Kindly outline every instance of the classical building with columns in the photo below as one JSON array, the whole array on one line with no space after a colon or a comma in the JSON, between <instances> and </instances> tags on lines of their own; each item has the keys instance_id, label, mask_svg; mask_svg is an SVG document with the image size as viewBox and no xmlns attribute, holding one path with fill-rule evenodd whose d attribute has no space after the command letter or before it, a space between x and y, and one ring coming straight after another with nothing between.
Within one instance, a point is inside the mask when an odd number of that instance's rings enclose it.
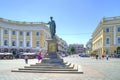
<instances>
[{"instance_id":1,"label":"classical building with columns","mask_svg":"<svg viewBox=\"0 0 120 80\"><path fill-rule=\"evenodd\" d=\"M11 53L17 54L23 52L36 52L42 49L47 50L47 44L46 39L49 39L50 37L50 31L48 27L42 22L25 22L17 21L9 20L1 18L0 19L0 53L10 52Z\"/></svg>"},{"instance_id":2,"label":"classical building with columns","mask_svg":"<svg viewBox=\"0 0 120 80\"><path fill-rule=\"evenodd\" d=\"M110 55L115 53L120 54L120 17L106 17L108 18L103 18L98 25L94 31L92 35L92 53L95 54L102 55L102 54L106 55L106 54Z\"/></svg>"}]
</instances>

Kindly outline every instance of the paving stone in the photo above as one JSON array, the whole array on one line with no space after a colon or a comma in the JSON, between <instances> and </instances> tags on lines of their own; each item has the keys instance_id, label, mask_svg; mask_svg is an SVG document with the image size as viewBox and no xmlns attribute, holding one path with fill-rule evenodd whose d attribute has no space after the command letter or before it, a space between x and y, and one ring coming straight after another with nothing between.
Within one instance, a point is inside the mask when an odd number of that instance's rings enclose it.
<instances>
[{"instance_id":1,"label":"paving stone","mask_svg":"<svg viewBox=\"0 0 120 80\"><path fill-rule=\"evenodd\" d=\"M13 69L20 68L24 66L29 66L30 64L34 64L38 62L37 59L29 59L29 64L25 64L25 63L24 59L19 59L15 60L17 59L11 60L0 60L0 80L120 80L119 74L120 72L120 59L111 58L107 61L106 59L97 60L94 58L82 58L77 55L74 55L74 57L70 56L72 57L65 57L64 59L67 63L67 61L72 63L75 64L81 65L81 66L83 70L84 74L68 74L70 75L66 74L50 74L52 73L48 74L44 73L43 74L35 73L12 73L11 70Z\"/></svg>"}]
</instances>

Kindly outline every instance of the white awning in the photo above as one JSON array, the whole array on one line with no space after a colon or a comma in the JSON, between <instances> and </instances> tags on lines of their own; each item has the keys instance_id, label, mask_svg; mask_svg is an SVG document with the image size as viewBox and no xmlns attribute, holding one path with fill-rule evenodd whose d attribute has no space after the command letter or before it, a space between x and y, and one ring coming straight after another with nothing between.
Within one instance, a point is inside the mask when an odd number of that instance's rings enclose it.
<instances>
[{"instance_id":1,"label":"white awning","mask_svg":"<svg viewBox=\"0 0 120 80\"><path fill-rule=\"evenodd\" d=\"M14 53L0 53L0 55L12 55Z\"/></svg>"},{"instance_id":2,"label":"white awning","mask_svg":"<svg viewBox=\"0 0 120 80\"><path fill-rule=\"evenodd\" d=\"M24 53L21 55L36 55L36 53Z\"/></svg>"}]
</instances>

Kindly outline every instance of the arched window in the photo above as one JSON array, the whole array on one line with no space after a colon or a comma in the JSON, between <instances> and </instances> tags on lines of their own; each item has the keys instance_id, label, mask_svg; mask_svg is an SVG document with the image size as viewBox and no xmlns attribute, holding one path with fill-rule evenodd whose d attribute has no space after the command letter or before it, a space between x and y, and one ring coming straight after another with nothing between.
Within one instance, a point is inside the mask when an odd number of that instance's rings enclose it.
<instances>
[{"instance_id":1,"label":"arched window","mask_svg":"<svg viewBox=\"0 0 120 80\"><path fill-rule=\"evenodd\" d=\"M16 41L13 40L12 42L12 46L16 46Z\"/></svg>"},{"instance_id":2,"label":"arched window","mask_svg":"<svg viewBox=\"0 0 120 80\"><path fill-rule=\"evenodd\" d=\"M8 46L8 40L4 40L4 46Z\"/></svg>"},{"instance_id":3,"label":"arched window","mask_svg":"<svg viewBox=\"0 0 120 80\"><path fill-rule=\"evenodd\" d=\"M8 52L8 49L6 48L5 47L4 52Z\"/></svg>"}]
</instances>

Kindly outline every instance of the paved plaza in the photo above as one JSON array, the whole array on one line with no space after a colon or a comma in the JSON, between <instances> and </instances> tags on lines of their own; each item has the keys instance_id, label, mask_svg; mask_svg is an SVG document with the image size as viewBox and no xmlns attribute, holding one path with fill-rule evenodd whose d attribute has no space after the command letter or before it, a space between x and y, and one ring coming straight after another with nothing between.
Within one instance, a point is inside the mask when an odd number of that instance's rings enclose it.
<instances>
[{"instance_id":1,"label":"paved plaza","mask_svg":"<svg viewBox=\"0 0 120 80\"><path fill-rule=\"evenodd\" d=\"M94 58L82 58L77 55L73 55L75 56L69 56L64 58L64 60L72 63L75 64L81 65L82 69L84 73L82 74L60 74L56 73L58 74L52 73L25 73L15 72L11 72L11 70L21 68L27 65L33 64L37 63L37 59L29 59L29 64L25 64L24 59L5 60L0 60L0 80L120 80L120 75L119 77L120 69L120 59L111 58L107 61L106 59L97 60Z\"/></svg>"}]
</instances>

